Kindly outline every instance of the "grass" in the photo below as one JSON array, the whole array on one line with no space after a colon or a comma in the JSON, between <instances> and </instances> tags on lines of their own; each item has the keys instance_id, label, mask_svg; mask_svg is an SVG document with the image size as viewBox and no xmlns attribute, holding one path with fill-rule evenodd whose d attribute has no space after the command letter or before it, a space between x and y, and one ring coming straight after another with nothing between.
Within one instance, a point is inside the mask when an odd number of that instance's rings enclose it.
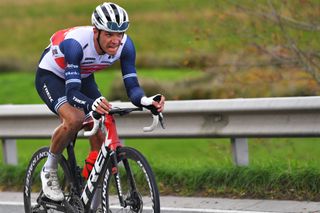
<instances>
[{"instance_id":1,"label":"grass","mask_svg":"<svg viewBox=\"0 0 320 213\"><path fill-rule=\"evenodd\" d=\"M229 139L125 139L124 143L141 151L149 161L155 173L162 194L202 196L210 196L277 199L312 200L319 201L320 173L320 162L316 159L320 150L319 139L313 138L280 138L278 139L249 139L250 167L235 167L232 162L230 143ZM18 140L17 144L20 164L16 167L4 166L0 167L0 186L13 189L20 190L22 186L21 178L24 174L26 165L32 154L37 148L48 145L49 140L29 140ZM84 139L77 142L76 149L78 162L81 166L88 152L88 142Z\"/></svg>"},{"instance_id":2,"label":"grass","mask_svg":"<svg viewBox=\"0 0 320 213\"><path fill-rule=\"evenodd\" d=\"M34 72L18 72L0 73L0 85L4 85L0 91L0 104L39 104L43 103L39 97L35 89L34 82L35 74ZM191 78L192 77L200 76L202 74L196 70L186 69L179 69L181 70L173 69L138 69L138 74L141 79L157 79L161 82L178 80ZM95 78L98 85L102 94L107 97L112 93L111 86L116 79L122 85L121 74L120 70L105 70L95 74ZM126 93L124 87L122 87L122 93Z\"/></svg>"}]
</instances>

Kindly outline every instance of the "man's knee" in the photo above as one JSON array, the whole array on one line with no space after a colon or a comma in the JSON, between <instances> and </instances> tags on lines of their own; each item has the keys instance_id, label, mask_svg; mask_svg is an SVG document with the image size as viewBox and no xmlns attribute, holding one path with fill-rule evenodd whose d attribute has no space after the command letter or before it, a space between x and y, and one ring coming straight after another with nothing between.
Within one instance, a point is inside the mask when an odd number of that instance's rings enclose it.
<instances>
[{"instance_id":1,"label":"man's knee","mask_svg":"<svg viewBox=\"0 0 320 213\"><path fill-rule=\"evenodd\" d=\"M81 129L83 122L85 118L85 115L83 111L73 107L68 104L64 104L59 110L59 115L62 120L62 124L66 130L73 131L78 131Z\"/></svg>"},{"instance_id":2,"label":"man's knee","mask_svg":"<svg viewBox=\"0 0 320 213\"><path fill-rule=\"evenodd\" d=\"M63 121L63 125L67 128L69 128L75 131L79 131L81 128L84 120L84 116L83 116L76 114L72 114L71 112L71 114L64 118Z\"/></svg>"}]
</instances>

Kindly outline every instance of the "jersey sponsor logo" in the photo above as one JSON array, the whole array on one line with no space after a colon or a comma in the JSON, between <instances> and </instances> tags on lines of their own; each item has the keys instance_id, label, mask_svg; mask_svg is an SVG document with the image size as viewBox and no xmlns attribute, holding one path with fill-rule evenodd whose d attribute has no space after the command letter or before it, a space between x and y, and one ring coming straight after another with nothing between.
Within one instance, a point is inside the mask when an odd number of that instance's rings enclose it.
<instances>
[{"instance_id":1,"label":"jersey sponsor logo","mask_svg":"<svg viewBox=\"0 0 320 213\"><path fill-rule=\"evenodd\" d=\"M79 72L73 71L67 71L66 73L65 71L65 76L78 76L79 74Z\"/></svg>"},{"instance_id":2,"label":"jersey sponsor logo","mask_svg":"<svg viewBox=\"0 0 320 213\"><path fill-rule=\"evenodd\" d=\"M97 59L93 57L87 57L86 56L85 61L90 60L96 61L95 60Z\"/></svg>"},{"instance_id":3,"label":"jersey sponsor logo","mask_svg":"<svg viewBox=\"0 0 320 213\"><path fill-rule=\"evenodd\" d=\"M77 69L80 67L77 65L71 64L67 64L66 68L71 69Z\"/></svg>"},{"instance_id":4,"label":"jersey sponsor logo","mask_svg":"<svg viewBox=\"0 0 320 213\"><path fill-rule=\"evenodd\" d=\"M78 104L85 105L86 101L78 99L77 97L73 96L72 100L73 98L73 102L74 101L78 103Z\"/></svg>"}]
</instances>

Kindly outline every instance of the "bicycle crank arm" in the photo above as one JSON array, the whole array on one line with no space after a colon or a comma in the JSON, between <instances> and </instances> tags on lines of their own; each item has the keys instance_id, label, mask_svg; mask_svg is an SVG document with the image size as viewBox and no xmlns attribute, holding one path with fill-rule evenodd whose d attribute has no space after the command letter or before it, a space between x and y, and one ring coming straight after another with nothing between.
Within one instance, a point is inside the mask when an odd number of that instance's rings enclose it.
<instances>
[{"instance_id":1,"label":"bicycle crank arm","mask_svg":"<svg viewBox=\"0 0 320 213\"><path fill-rule=\"evenodd\" d=\"M76 213L74 209L69 203L67 200L59 201L54 201L46 197L42 197L40 200L40 205L44 207L44 209L48 210L49 209L53 209L57 211L72 213Z\"/></svg>"}]
</instances>

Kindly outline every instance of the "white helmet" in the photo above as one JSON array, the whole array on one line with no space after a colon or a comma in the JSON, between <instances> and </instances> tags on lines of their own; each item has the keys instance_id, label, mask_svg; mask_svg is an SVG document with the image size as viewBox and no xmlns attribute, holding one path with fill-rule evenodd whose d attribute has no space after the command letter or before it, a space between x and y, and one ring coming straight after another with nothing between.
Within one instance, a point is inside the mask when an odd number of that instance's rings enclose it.
<instances>
[{"instance_id":1,"label":"white helmet","mask_svg":"<svg viewBox=\"0 0 320 213\"><path fill-rule=\"evenodd\" d=\"M96 7L95 11L92 14L92 25L94 25L97 29L110 32L125 32L129 27L129 18L127 13L123 8L118 5L114 3L108 2L106 2Z\"/></svg>"}]
</instances>

